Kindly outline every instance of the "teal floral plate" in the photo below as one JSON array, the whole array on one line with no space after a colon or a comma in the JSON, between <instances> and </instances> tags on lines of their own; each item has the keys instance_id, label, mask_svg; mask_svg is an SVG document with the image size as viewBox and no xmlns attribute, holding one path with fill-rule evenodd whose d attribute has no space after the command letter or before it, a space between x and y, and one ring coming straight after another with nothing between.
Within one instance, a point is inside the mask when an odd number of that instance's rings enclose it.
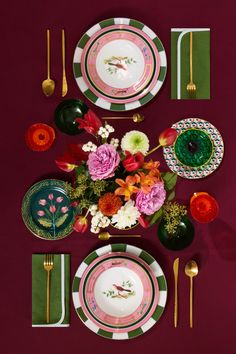
<instances>
[{"instance_id":1,"label":"teal floral plate","mask_svg":"<svg viewBox=\"0 0 236 354\"><path fill-rule=\"evenodd\" d=\"M73 226L75 210L71 205L71 202L66 192L66 184L64 181L53 179L46 179L34 184L27 192L24 197L22 204L22 218L27 228L36 236L46 240L56 240L61 239L69 235L73 230Z\"/></svg>"}]
</instances>

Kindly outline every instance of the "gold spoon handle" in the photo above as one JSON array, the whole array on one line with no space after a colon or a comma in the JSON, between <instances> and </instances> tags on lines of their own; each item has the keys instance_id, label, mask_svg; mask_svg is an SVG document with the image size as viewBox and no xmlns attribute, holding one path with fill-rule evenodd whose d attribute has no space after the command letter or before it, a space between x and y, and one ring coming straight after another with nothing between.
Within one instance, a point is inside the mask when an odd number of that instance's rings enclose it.
<instances>
[{"instance_id":1,"label":"gold spoon handle","mask_svg":"<svg viewBox=\"0 0 236 354\"><path fill-rule=\"evenodd\" d=\"M194 278L190 277L190 328L193 328L193 279Z\"/></svg>"},{"instance_id":2,"label":"gold spoon handle","mask_svg":"<svg viewBox=\"0 0 236 354\"><path fill-rule=\"evenodd\" d=\"M47 78L50 79L50 31L51 30L47 29Z\"/></svg>"},{"instance_id":3,"label":"gold spoon handle","mask_svg":"<svg viewBox=\"0 0 236 354\"><path fill-rule=\"evenodd\" d=\"M110 237L141 237L141 235L136 235L138 234L132 235L134 234L130 235L110 235Z\"/></svg>"},{"instance_id":4,"label":"gold spoon handle","mask_svg":"<svg viewBox=\"0 0 236 354\"><path fill-rule=\"evenodd\" d=\"M193 34L194 33L190 32L190 81L192 84L193 80Z\"/></svg>"},{"instance_id":5,"label":"gold spoon handle","mask_svg":"<svg viewBox=\"0 0 236 354\"><path fill-rule=\"evenodd\" d=\"M63 28L62 30L62 97L63 97L67 94L68 90L68 86L66 77L65 60L65 32Z\"/></svg>"},{"instance_id":6,"label":"gold spoon handle","mask_svg":"<svg viewBox=\"0 0 236 354\"><path fill-rule=\"evenodd\" d=\"M177 327L178 317L178 292L177 277L175 280L175 290L174 305L174 325L175 329Z\"/></svg>"}]
</instances>

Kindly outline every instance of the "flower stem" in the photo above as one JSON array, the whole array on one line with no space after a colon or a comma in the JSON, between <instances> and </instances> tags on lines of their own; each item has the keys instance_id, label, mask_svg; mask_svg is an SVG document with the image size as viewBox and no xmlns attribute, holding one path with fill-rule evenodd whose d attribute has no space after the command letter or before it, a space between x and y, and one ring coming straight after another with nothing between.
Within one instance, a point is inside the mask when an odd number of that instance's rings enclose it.
<instances>
[{"instance_id":1,"label":"flower stem","mask_svg":"<svg viewBox=\"0 0 236 354\"><path fill-rule=\"evenodd\" d=\"M163 145L160 144L151 150L147 152L145 156L148 156L149 155L158 149Z\"/></svg>"}]
</instances>

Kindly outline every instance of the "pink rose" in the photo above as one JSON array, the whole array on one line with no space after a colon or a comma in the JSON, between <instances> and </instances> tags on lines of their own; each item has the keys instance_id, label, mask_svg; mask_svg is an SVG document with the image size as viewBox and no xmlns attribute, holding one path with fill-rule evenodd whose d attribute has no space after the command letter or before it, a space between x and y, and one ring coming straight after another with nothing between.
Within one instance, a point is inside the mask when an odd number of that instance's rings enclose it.
<instances>
[{"instance_id":1,"label":"pink rose","mask_svg":"<svg viewBox=\"0 0 236 354\"><path fill-rule=\"evenodd\" d=\"M96 152L94 152L90 153L88 159L87 163L90 175L91 175L92 180L100 180L109 178L114 176L114 172L120 162L120 157L116 150L114 146L109 144L103 144L97 148Z\"/></svg>"},{"instance_id":2,"label":"pink rose","mask_svg":"<svg viewBox=\"0 0 236 354\"><path fill-rule=\"evenodd\" d=\"M152 186L152 187L149 193L145 193L142 191L138 192L137 195L136 200L136 204L135 204L138 210L142 213L146 215L151 215L157 211L161 208L165 200L166 196L166 192L164 188L164 184L163 182L159 182Z\"/></svg>"}]
</instances>

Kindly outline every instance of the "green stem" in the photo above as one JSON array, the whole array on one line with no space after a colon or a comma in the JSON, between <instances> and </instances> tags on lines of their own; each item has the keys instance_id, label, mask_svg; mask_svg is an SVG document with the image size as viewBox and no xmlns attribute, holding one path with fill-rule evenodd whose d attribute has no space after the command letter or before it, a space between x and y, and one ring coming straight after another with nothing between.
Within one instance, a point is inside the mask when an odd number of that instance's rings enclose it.
<instances>
[{"instance_id":1,"label":"green stem","mask_svg":"<svg viewBox=\"0 0 236 354\"><path fill-rule=\"evenodd\" d=\"M162 145L161 144L157 146L151 150L147 152L145 156L148 156L149 155L161 147Z\"/></svg>"}]
</instances>

